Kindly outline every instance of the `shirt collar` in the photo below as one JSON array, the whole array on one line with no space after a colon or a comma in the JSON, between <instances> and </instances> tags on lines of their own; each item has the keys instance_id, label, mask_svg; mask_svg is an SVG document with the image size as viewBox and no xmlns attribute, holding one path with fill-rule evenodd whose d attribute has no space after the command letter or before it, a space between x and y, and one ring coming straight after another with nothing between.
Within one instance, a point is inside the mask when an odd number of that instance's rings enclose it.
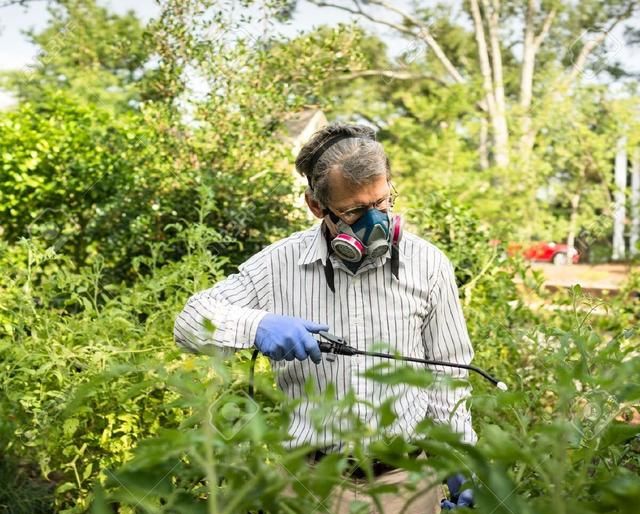
<instances>
[{"instance_id":1,"label":"shirt collar","mask_svg":"<svg viewBox=\"0 0 640 514\"><path fill-rule=\"evenodd\" d=\"M298 262L301 266L313 263L321 259L323 265L326 265L326 261L328 256L328 249L327 244L322 232L323 222L320 222L313 227L312 230L313 235L307 247L302 252Z\"/></svg>"}]
</instances>

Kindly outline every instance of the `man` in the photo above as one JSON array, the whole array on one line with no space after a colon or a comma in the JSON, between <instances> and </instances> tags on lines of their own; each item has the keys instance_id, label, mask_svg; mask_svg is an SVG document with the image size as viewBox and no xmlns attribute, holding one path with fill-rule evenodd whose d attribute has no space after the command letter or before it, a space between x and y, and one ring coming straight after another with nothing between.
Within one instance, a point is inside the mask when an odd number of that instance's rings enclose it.
<instances>
[{"instance_id":1,"label":"man","mask_svg":"<svg viewBox=\"0 0 640 514\"><path fill-rule=\"evenodd\" d=\"M239 271L218 284L191 297L175 322L176 343L195 351L209 344L240 349L255 347L271 358L278 384L291 398L303 399L295 409L289 430L293 446L309 443L322 448L324 453L342 451L345 443L329 429L315 430L311 419L312 403L305 400L304 383L311 377L318 392L333 382L340 397L350 390L359 399L380 403L393 395L397 420L390 430L411 437L417 424L427 416L452 426L470 444L477 440L464 400L470 389L451 389L439 384L427 390L365 380L361 373L381 360L354 356L337 356L332 360L324 358L313 335L325 329L360 349L370 349L374 343L388 342L391 351L410 356L468 364L474 356L459 300L453 269L447 257L432 244L410 233L402 234L400 217L391 215L393 200L389 161L373 130L365 126L334 123L317 132L298 154L295 168L309 180L305 198L310 211L323 222L268 246L239 266ZM438 512L440 499L433 497L414 502L405 512ZM355 413L365 422L377 426L374 413L358 402ZM386 468L379 481L398 484L407 476ZM435 366L434 371L462 378L467 374L463 370ZM382 501L390 513L399 507L398 497ZM212 335L205 328L205 320L210 320L216 328ZM333 507L341 513L344 507Z\"/></svg>"}]
</instances>

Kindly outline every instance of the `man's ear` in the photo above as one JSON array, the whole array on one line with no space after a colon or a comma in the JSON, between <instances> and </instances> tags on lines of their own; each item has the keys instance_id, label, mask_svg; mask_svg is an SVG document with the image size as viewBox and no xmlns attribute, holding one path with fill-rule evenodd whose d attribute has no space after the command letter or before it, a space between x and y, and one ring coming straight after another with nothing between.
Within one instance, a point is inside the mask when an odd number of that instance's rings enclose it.
<instances>
[{"instance_id":1,"label":"man's ear","mask_svg":"<svg viewBox=\"0 0 640 514\"><path fill-rule=\"evenodd\" d=\"M305 193L305 200L309 208L316 217L322 219L325 215L325 210L323 206L314 198L310 190L308 188Z\"/></svg>"}]
</instances>

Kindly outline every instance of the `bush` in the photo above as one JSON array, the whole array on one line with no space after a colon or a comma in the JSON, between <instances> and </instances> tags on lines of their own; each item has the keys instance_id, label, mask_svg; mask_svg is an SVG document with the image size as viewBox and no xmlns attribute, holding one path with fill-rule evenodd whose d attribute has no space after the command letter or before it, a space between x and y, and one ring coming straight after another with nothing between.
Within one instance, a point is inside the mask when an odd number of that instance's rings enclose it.
<instances>
[{"instance_id":1,"label":"bush","mask_svg":"<svg viewBox=\"0 0 640 514\"><path fill-rule=\"evenodd\" d=\"M184 125L161 105L151 104L138 111L115 113L107 107L78 101L71 93L52 92L45 103L36 104L22 103L15 111L0 115L0 158L4 179L0 184L0 211L3 215L2 237L13 244L23 237L38 238L58 252L70 255L78 267L102 261L109 281L132 280L135 276L130 264L136 256L149 255L150 243L166 243L171 236L174 223L207 223L221 233L218 250L227 254L235 253L237 263L258 245L262 245L289 223L293 173L283 162L285 148L272 133L259 126L250 126L231 116L209 120L219 130L244 131L243 138L235 141L201 142L211 134ZM206 217L199 220L197 191L209 197ZM166 257L175 261L183 257L178 248L165 244L160 246ZM239 155L249 156L240 163ZM236 241L247 241L244 247Z\"/></svg>"},{"instance_id":2,"label":"bush","mask_svg":"<svg viewBox=\"0 0 640 514\"><path fill-rule=\"evenodd\" d=\"M559 513L564 512L634 512L640 489L640 479L637 473L639 458L637 437L640 427L625 422L631 406L639 404L640 388L634 380L640 370L640 360L629 343L631 334L622 334L607 342L582 323L567 330L546 330L533 349L524 347L532 372L514 367L508 378L512 391L505 393L493 391L474 395L473 405L481 436L476 448L464 444L446 428L424 421L412 446L400 439L374 441L366 455L360 442L370 435L365 427L355 422L347 437L364 460L373 456L420 474L428 466L436 470L439 479L459 470L475 476L479 512ZM192 428L166 432L137 448L134 459L112 475L98 491L97 513L109 503L113 509L128 505L144 512L219 512L306 512L321 507L333 487L338 487L346 462L343 456L326 459L316 469L305 464L303 452L285 452L280 444L284 439L282 428L287 408L273 410L273 401L279 399L268 385L259 389L267 394L243 414L230 419L225 408L243 406L246 398L227 372L221 371L218 383L213 379L205 380L208 401L200 395L190 398L194 411ZM317 398L319 413L349 412L350 397L336 401L331 392ZM404 449L417 446L429 452L429 459L412 460L398 457ZM200 358L197 367L207 369L217 361ZM388 410L380 409L381 419L391 421ZM283 493L291 487L296 492L293 498ZM179 379L191 383L192 377L184 376ZM530 382L532 373L540 382ZM402 371L396 373L402 382Z\"/></svg>"},{"instance_id":3,"label":"bush","mask_svg":"<svg viewBox=\"0 0 640 514\"><path fill-rule=\"evenodd\" d=\"M127 461L140 441L157 433L163 427L177 427L189 414L189 408L182 405L177 391L168 386L172 377L184 367L191 367L194 359L181 355L172 338L174 316L191 294L220 279L226 259L212 254L205 248L216 241L213 231L200 230L199 248L185 241L183 233L171 244L185 246L185 257L175 264L162 259L162 248L154 247L151 257L138 257L133 263L134 270L151 269L149 274L140 274L132 286L104 283L101 262L76 270L69 258L42 247L37 240L23 240L17 245L0 244L0 263L6 272L2 293L0 353L4 364L0 376L3 395L0 401L0 417L3 421L1 453L34 463L56 491L56 503L60 508L73 506L78 513L87 507L86 498L101 469Z\"/></svg>"}]
</instances>

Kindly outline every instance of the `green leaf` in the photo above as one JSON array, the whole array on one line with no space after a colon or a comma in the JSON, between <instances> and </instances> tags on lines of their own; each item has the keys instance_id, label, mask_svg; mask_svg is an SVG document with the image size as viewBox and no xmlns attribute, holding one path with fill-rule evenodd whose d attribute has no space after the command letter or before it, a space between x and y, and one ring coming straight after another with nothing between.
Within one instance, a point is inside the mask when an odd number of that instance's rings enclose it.
<instances>
[{"instance_id":1,"label":"green leaf","mask_svg":"<svg viewBox=\"0 0 640 514\"><path fill-rule=\"evenodd\" d=\"M390 426L397 418L397 415L393 408L395 402L395 398L389 398L382 403L377 410L380 416L380 425L382 428Z\"/></svg>"},{"instance_id":2,"label":"green leaf","mask_svg":"<svg viewBox=\"0 0 640 514\"><path fill-rule=\"evenodd\" d=\"M383 363L372 366L360 375L375 381L390 385L405 384L420 387L427 387L434 383L434 379L433 374L426 368L415 368L410 366L400 365L396 367L386 363Z\"/></svg>"},{"instance_id":3,"label":"green leaf","mask_svg":"<svg viewBox=\"0 0 640 514\"><path fill-rule=\"evenodd\" d=\"M83 472L82 477L83 480L87 480L90 477L93 470L93 463L89 462L91 463L88 463Z\"/></svg>"},{"instance_id":4,"label":"green leaf","mask_svg":"<svg viewBox=\"0 0 640 514\"><path fill-rule=\"evenodd\" d=\"M604 449L604 448L624 442L631 439L640 433L640 424L635 424L635 425L614 421L608 425L601 437L600 447Z\"/></svg>"},{"instance_id":5,"label":"green leaf","mask_svg":"<svg viewBox=\"0 0 640 514\"><path fill-rule=\"evenodd\" d=\"M69 418L64 421L63 426L63 430L65 437L69 437L73 435L76 431L79 425L80 421L76 418Z\"/></svg>"}]
</instances>

